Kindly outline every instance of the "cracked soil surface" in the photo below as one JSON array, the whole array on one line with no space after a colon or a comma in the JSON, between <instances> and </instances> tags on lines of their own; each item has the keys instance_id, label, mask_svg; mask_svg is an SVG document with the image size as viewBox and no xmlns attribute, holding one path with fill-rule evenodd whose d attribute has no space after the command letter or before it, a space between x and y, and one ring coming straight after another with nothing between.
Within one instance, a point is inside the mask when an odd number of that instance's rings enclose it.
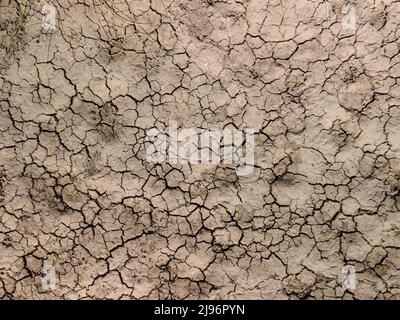
<instances>
[{"instance_id":1,"label":"cracked soil surface","mask_svg":"<svg viewBox=\"0 0 400 320\"><path fill-rule=\"evenodd\" d=\"M57 10L57 26L53 32L43 32L41 8L44 2L29 0L0 0L0 299L400 299L400 26L400 0L367 0L351 1L357 12L356 28L343 28L344 8L350 1L294 0L50 0ZM233 166L152 164L146 161L146 130L165 127L172 118L180 127L207 128L255 128L255 169L251 175L238 177ZM356 272L357 288L348 290L342 286L342 267L351 265ZM56 288L43 288L43 266L53 265L56 276Z\"/></svg>"}]
</instances>

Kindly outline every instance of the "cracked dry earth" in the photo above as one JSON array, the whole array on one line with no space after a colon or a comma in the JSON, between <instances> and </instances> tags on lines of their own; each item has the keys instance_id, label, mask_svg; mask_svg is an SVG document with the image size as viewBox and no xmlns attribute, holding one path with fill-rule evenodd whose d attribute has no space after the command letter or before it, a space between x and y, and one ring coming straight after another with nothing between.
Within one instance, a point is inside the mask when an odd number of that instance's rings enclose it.
<instances>
[{"instance_id":1,"label":"cracked dry earth","mask_svg":"<svg viewBox=\"0 0 400 320\"><path fill-rule=\"evenodd\" d=\"M356 28L343 27L345 1L263 0L130 0L112 2L104 0L61 0L48 2L57 9L57 24L54 32L43 33L41 8L44 2L29 0L0 0L0 299L355 299L400 299L400 85L400 0L353 1L357 19ZM151 164L146 161L146 129L164 129L172 118L180 128L255 128L255 169L250 176L237 176L234 166L218 165ZM356 272L356 289L342 287L342 269L350 265ZM55 288L43 287L43 267L53 266L56 276Z\"/></svg>"}]
</instances>

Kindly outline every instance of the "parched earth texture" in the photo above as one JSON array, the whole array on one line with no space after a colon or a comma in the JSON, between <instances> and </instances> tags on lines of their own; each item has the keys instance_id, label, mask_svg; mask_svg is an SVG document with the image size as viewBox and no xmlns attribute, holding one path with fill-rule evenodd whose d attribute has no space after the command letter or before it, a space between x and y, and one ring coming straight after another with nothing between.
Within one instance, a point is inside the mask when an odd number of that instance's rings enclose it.
<instances>
[{"instance_id":1,"label":"parched earth texture","mask_svg":"<svg viewBox=\"0 0 400 320\"><path fill-rule=\"evenodd\" d=\"M323 1L319 0L48 0L57 9L56 29L49 32L43 29L43 0L0 0L0 299L400 299L400 26L400 0ZM164 129L172 119L182 128L253 128L255 132L255 169L250 176L238 176L233 165L154 164L146 161L146 131L152 128ZM356 288L343 287L343 267L355 270ZM45 266L51 266L56 278L54 287L42 286ZM356 9L356 26L345 23L348 5Z\"/></svg>"}]
</instances>

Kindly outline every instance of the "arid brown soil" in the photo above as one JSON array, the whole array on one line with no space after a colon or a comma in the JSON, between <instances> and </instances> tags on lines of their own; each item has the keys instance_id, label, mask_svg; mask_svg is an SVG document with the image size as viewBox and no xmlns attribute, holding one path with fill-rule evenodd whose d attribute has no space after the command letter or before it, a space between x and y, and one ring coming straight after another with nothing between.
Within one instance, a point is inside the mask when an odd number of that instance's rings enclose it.
<instances>
[{"instance_id":1,"label":"arid brown soil","mask_svg":"<svg viewBox=\"0 0 400 320\"><path fill-rule=\"evenodd\" d=\"M57 10L56 29L44 31L42 7L47 2L36 0L0 0L0 299L306 299L400 299L400 2L395 0L122 0L48 0ZM255 132L255 169L251 175L238 177L233 166L217 165L152 164L146 161L146 129L165 128L172 119L182 128L253 128ZM354 289L343 284L345 268L354 268ZM355 26L346 16L349 4L355 8ZM49 269L55 272L49 286L43 285Z\"/></svg>"}]
</instances>

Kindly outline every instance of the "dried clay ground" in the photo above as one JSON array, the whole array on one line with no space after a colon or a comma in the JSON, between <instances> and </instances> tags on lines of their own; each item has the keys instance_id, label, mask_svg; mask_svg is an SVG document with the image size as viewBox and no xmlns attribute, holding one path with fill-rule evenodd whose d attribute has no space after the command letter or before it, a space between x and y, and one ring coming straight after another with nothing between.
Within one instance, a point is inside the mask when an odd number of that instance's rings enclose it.
<instances>
[{"instance_id":1,"label":"dried clay ground","mask_svg":"<svg viewBox=\"0 0 400 320\"><path fill-rule=\"evenodd\" d=\"M400 154L400 0L325 1L319 0L48 0L57 10L56 30L43 33L41 8L45 2L30 0L0 0L0 299L307 299L400 299L400 204L399 200ZM237 176L234 166L214 165L152 164L146 161L146 129L165 127L171 119L181 127L255 129L255 170L250 176ZM342 286L343 267L355 268L356 288ZM343 23L345 6L352 3L357 17L355 29ZM49 288L43 285L44 270L54 270L55 282Z\"/></svg>"}]
</instances>

